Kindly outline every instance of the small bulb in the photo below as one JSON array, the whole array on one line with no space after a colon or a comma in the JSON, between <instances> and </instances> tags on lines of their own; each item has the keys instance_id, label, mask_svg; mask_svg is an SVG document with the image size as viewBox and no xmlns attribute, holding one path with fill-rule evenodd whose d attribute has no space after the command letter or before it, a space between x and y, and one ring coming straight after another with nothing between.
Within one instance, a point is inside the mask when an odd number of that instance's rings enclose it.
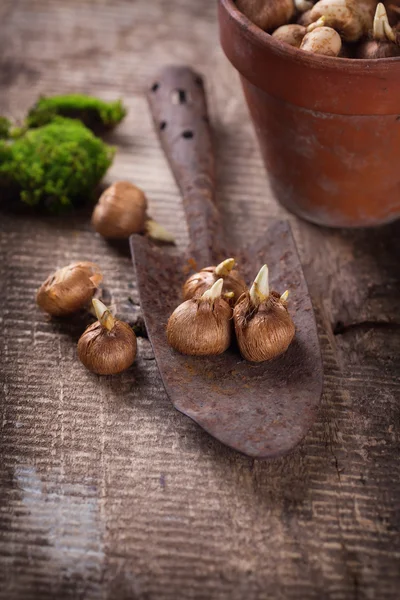
<instances>
[{"instance_id":1,"label":"small bulb","mask_svg":"<svg viewBox=\"0 0 400 600\"><path fill-rule=\"evenodd\" d=\"M260 362L273 359L285 352L292 341L295 334L295 327L287 308L288 291L281 295L274 291L269 291L267 266L264 265L257 276L250 292L242 296L237 303L233 311L233 316L236 335L241 354L247 360L253 362Z\"/></svg>"},{"instance_id":2,"label":"small bulb","mask_svg":"<svg viewBox=\"0 0 400 600\"><path fill-rule=\"evenodd\" d=\"M129 182L125 181L118 181L105 190L101 196L93 212L92 219L92 223L96 231L106 238L126 238L135 233L140 233L144 230L146 218L147 202L146 196L142 190Z\"/></svg>"},{"instance_id":3,"label":"small bulb","mask_svg":"<svg viewBox=\"0 0 400 600\"><path fill-rule=\"evenodd\" d=\"M301 46L302 41L307 31L305 27L301 25L297 24L287 24L289 25L284 25L275 30L272 35L273 38L297 48Z\"/></svg>"},{"instance_id":4,"label":"small bulb","mask_svg":"<svg viewBox=\"0 0 400 600\"><path fill-rule=\"evenodd\" d=\"M135 334L130 326L126 323L114 318L110 311L101 301L94 299L92 302L98 320L86 329L79 340L77 349L79 358L86 368L95 373L102 375L108 375L117 374L127 369L131 366L135 359L137 351L137 343Z\"/></svg>"},{"instance_id":5,"label":"small bulb","mask_svg":"<svg viewBox=\"0 0 400 600\"><path fill-rule=\"evenodd\" d=\"M376 5L374 1L344 0L319 0L311 10L311 17L314 22L324 15L326 22L326 26L337 30L341 35L345 42L354 42L358 40L372 28L373 16Z\"/></svg>"},{"instance_id":6,"label":"small bulb","mask_svg":"<svg viewBox=\"0 0 400 600\"><path fill-rule=\"evenodd\" d=\"M224 282L221 277L200 297L187 300L177 307L168 320L167 329L167 337L169 345L177 351L183 354L196 356L217 355L222 353L229 347L231 340L231 324L232 310L227 301L221 297Z\"/></svg>"},{"instance_id":7,"label":"small bulb","mask_svg":"<svg viewBox=\"0 0 400 600\"><path fill-rule=\"evenodd\" d=\"M235 261L232 257L225 260L218 265L203 268L200 272L196 273L188 278L183 287L183 296L184 300L199 297L215 283L219 278L223 278L223 295L233 292L233 296L230 299L231 304L234 304L237 299L247 290L246 284L236 269L234 269Z\"/></svg>"},{"instance_id":8,"label":"small bulb","mask_svg":"<svg viewBox=\"0 0 400 600\"><path fill-rule=\"evenodd\" d=\"M319 27L307 33L302 42L300 49L315 54L337 57L340 53L342 46L340 35L333 29L329 27Z\"/></svg>"},{"instance_id":9,"label":"small bulb","mask_svg":"<svg viewBox=\"0 0 400 600\"><path fill-rule=\"evenodd\" d=\"M267 30L273 30L280 26L289 22L295 14L295 5L293 0L236 0L236 5L239 11L246 15L248 19L262 29Z\"/></svg>"},{"instance_id":10,"label":"small bulb","mask_svg":"<svg viewBox=\"0 0 400 600\"><path fill-rule=\"evenodd\" d=\"M103 277L97 265L90 262L77 262L60 269L48 277L47 279L37 291L36 299L37 305L50 315L59 317L76 312L85 306L92 298Z\"/></svg>"},{"instance_id":11,"label":"small bulb","mask_svg":"<svg viewBox=\"0 0 400 600\"><path fill-rule=\"evenodd\" d=\"M113 239L126 239L131 235L137 233L144 233L153 239L169 243L175 242L173 236L160 225L147 217L147 199L144 193L141 189L129 182L125 181L118 181L113 184L102 193L94 209L92 216L92 224L95 230L101 235L106 238Z\"/></svg>"}]
</instances>

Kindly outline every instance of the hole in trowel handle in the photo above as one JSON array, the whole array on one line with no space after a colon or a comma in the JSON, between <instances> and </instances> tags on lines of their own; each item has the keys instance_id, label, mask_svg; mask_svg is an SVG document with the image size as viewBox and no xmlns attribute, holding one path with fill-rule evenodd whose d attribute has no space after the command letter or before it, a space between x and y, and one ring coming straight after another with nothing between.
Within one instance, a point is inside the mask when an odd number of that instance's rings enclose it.
<instances>
[{"instance_id":1,"label":"hole in trowel handle","mask_svg":"<svg viewBox=\"0 0 400 600\"><path fill-rule=\"evenodd\" d=\"M187 98L186 91L183 89L178 88L178 89L173 90L171 94L171 99L172 103L176 105L180 104L184 104L187 102Z\"/></svg>"}]
</instances>

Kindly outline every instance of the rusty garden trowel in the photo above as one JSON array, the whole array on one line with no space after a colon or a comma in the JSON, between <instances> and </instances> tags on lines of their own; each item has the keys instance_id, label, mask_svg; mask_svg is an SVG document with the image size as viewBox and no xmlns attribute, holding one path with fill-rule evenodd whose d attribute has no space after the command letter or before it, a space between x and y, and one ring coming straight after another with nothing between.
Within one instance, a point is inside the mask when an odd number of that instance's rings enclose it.
<instances>
[{"instance_id":1,"label":"rusty garden trowel","mask_svg":"<svg viewBox=\"0 0 400 600\"><path fill-rule=\"evenodd\" d=\"M166 391L175 408L191 418L218 440L240 452L255 458L268 458L281 456L293 449L304 437L314 420L322 389L322 364L313 310L289 224L285 221L271 220L267 230L258 242L239 251L225 242L214 197L215 180L213 147L202 78L188 67L166 67L150 86L148 98L156 130L182 194L191 242L187 255L172 255L154 245L147 239L138 235L131 236L131 247L142 309L149 337ZM271 288L281 292L290 289L289 309L296 325L296 337L284 356L269 362L255 364L246 362L235 347L220 356L194 357L181 355L170 348L166 338L166 324L171 313L182 300L181 286L189 274L189 264L198 268L216 264L232 255L237 261L239 269L250 286L262 263L268 263L271 274Z\"/></svg>"}]
</instances>

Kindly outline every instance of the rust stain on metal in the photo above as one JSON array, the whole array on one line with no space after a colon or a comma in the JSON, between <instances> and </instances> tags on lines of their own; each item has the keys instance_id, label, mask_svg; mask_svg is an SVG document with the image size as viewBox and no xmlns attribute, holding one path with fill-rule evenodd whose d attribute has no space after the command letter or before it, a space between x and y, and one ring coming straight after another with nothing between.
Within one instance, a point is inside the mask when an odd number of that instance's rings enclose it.
<instances>
[{"instance_id":1,"label":"rust stain on metal","mask_svg":"<svg viewBox=\"0 0 400 600\"><path fill-rule=\"evenodd\" d=\"M181 299L182 269L186 257L167 257L147 240L139 236L132 236L131 243L138 285L146 326L163 382L169 397L177 409L194 420L207 431L226 445L252 457L267 458L280 456L292 450L303 438L314 421L322 390L322 365L314 315L305 280L288 223L275 220L255 248L244 249L238 258L248 283L257 271L261 261L267 262L271 269L271 286L279 291L289 289L292 299L289 305L296 327L296 337L286 354L272 362L256 364L246 362L235 347L219 357L192 357L180 355L168 346L165 330L168 318ZM285 253L281 255L282 243L276 241L283 233ZM163 302L154 303L154 297L163 298Z\"/></svg>"}]
</instances>

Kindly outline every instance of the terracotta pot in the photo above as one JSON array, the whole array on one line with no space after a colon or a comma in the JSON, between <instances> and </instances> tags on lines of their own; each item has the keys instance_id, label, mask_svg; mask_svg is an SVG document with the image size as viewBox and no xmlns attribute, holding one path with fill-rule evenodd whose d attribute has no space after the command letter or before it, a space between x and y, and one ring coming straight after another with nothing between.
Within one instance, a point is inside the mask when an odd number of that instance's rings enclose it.
<instances>
[{"instance_id":1,"label":"terracotta pot","mask_svg":"<svg viewBox=\"0 0 400 600\"><path fill-rule=\"evenodd\" d=\"M226 55L240 74L243 88L273 189L278 199L285 207L299 216L318 224L336 227L350 227L371 226L392 221L400 216L400 58L365 60L334 58L315 55L293 48L276 40L253 24L237 10L232 0L219 0L219 15L221 43Z\"/></svg>"}]
</instances>

